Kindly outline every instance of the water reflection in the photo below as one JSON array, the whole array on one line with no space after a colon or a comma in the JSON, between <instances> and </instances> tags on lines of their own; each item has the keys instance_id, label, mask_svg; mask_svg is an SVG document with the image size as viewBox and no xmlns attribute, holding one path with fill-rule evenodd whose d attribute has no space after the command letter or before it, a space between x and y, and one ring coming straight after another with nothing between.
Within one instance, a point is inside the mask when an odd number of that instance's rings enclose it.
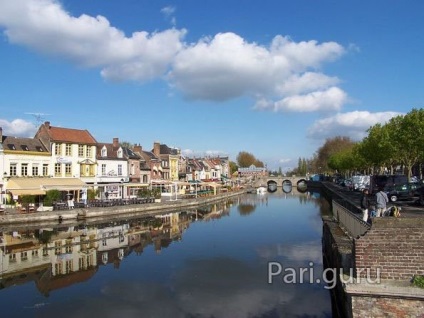
<instances>
[{"instance_id":1,"label":"water reflection","mask_svg":"<svg viewBox=\"0 0 424 318\"><path fill-rule=\"evenodd\" d=\"M196 209L149 216L63 225L51 225L38 228L4 229L0 234L2 244L0 250L1 270L0 301L4 313L11 316L33 315L34 311L46 317L60 315L64 317L76 316L83 317L94 315L137 317L143 316L154 317L283 317L300 316L331 317L330 295L320 285L306 284L267 284L267 262L272 261L282 262L287 266L304 266L312 261L317 265L317 271L322 270L320 213L325 213L325 204L317 202L322 200L308 193L299 193L294 190L290 194L279 191L264 196L252 194ZM12 305L18 296L13 292L18 288L21 293L22 307L17 308ZM35 286L36 291L25 287Z\"/></svg>"}]
</instances>

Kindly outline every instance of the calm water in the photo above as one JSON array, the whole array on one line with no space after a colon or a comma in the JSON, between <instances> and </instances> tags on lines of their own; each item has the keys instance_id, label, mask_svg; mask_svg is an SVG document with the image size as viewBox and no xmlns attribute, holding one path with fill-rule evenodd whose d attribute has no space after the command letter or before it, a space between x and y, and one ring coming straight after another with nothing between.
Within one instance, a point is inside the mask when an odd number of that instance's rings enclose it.
<instances>
[{"instance_id":1,"label":"calm water","mask_svg":"<svg viewBox=\"0 0 424 318\"><path fill-rule=\"evenodd\" d=\"M1 276L0 305L2 317L232 317L332 317L330 292L323 283L315 283L322 271L322 249L321 244L322 226L321 215L328 212L328 204L316 194L285 193L280 188L275 193L263 195L248 194L230 201L195 210L169 214L158 217L141 217L104 223L88 224L61 224L59 228L52 225L42 228L3 229L4 242L1 251ZM301 284L294 273L301 267L309 268L315 278ZM293 268L292 276L283 283L283 274L277 274L280 265L282 270ZM275 274L268 283L270 270ZM310 272L302 276L310 278Z\"/></svg>"}]
</instances>

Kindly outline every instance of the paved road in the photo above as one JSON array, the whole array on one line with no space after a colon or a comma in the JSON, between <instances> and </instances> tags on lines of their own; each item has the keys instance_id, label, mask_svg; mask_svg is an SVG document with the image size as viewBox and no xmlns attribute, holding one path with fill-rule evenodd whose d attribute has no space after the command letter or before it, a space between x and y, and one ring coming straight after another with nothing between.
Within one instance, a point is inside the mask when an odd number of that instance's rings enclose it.
<instances>
[{"instance_id":1,"label":"paved road","mask_svg":"<svg viewBox=\"0 0 424 318\"><path fill-rule=\"evenodd\" d=\"M424 206L419 205L415 200L400 200L396 202L389 202L387 206L393 206L393 205L397 206L401 208L401 217L424 217ZM361 192L355 191L351 191L346 188L331 182L327 182L326 185L334 189L338 192L344 197L348 200L355 204L355 205L360 206L360 202ZM375 198L371 196L371 200L375 202Z\"/></svg>"}]
</instances>

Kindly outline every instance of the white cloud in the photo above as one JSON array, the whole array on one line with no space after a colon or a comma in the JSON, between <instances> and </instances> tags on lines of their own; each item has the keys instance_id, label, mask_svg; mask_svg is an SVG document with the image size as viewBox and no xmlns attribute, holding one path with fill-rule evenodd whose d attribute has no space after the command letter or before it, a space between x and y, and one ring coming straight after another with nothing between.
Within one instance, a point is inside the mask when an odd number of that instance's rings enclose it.
<instances>
[{"instance_id":1,"label":"white cloud","mask_svg":"<svg viewBox=\"0 0 424 318\"><path fill-rule=\"evenodd\" d=\"M167 6L163 8L162 7L161 12L167 17L169 17L175 13L176 9L174 6Z\"/></svg>"},{"instance_id":2,"label":"white cloud","mask_svg":"<svg viewBox=\"0 0 424 318\"><path fill-rule=\"evenodd\" d=\"M37 129L33 123L26 121L22 119L16 119L10 122L6 120L2 119L0 119L0 126L3 129L2 134L7 136L22 137L33 137L35 134Z\"/></svg>"},{"instance_id":3,"label":"white cloud","mask_svg":"<svg viewBox=\"0 0 424 318\"><path fill-rule=\"evenodd\" d=\"M5 34L12 43L22 44L43 53L59 56L73 61L78 64L89 67L104 67L102 73L104 77L116 80L146 80L160 76L166 71L175 54L183 46L180 40L184 35L186 30L178 30L172 29L151 34L143 31L133 33L130 37L126 37L124 33L116 28L111 26L108 20L102 16L92 17L84 14L79 17L74 17L67 13L57 1L49 0L16 0L12 2L7 0L0 0L0 24L6 27Z\"/></svg>"},{"instance_id":4,"label":"white cloud","mask_svg":"<svg viewBox=\"0 0 424 318\"><path fill-rule=\"evenodd\" d=\"M391 119L391 118L403 114L398 112L381 112L371 113L367 111L352 111L354 112L343 113L339 113L333 116L317 120L308 130L307 136L310 138L315 139L323 140L329 137L340 136L348 136L355 140L361 140L367 135L366 131L372 126L378 123L384 123Z\"/></svg>"},{"instance_id":5,"label":"white cloud","mask_svg":"<svg viewBox=\"0 0 424 318\"><path fill-rule=\"evenodd\" d=\"M319 43L315 40L296 42L286 36L276 35L268 47L247 41L238 35L230 32L217 34L189 44L183 41L187 30L173 28L159 32L151 33L144 31L135 32L128 36L122 31L111 25L107 18L102 16L93 17L84 14L78 17L72 16L57 0L0 0L0 26L6 28L4 32L11 43L23 45L42 53L61 57L83 66L100 68L103 78L115 81L145 81L160 78L167 80L172 88L179 89L186 98L219 101L245 96L258 100L256 109L300 112L326 110L339 110L346 101L346 93L336 86L339 82L339 78L326 76L320 70L324 64L335 60L345 53L345 48L334 42ZM160 11L175 24L175 7L167 6Z\"/></svg>"},{"instance_id":6,"label":"white cloud","mask_svg":"<svg viewBox=\"0 0 424 318\"><path fill-rule=\"evenodd\" d=\"M339 111L344 103L347 101L347 96L345 92L339 88L335 87L330 87L329 89L322 91L316 91L303 95L293 95L274 102L261 99L256 103L255 108L261 110L285 111L294 112L304 112L327 111Z\"/></svg>"},{"instance_id":7,"label":"white cloud","mask_svg":"<svg viewBox=\"0 0 424 318\"><path fill-rule=\"evenodd\" d=\"M287 163L291 161L292 160L287 158L285 159L281 159L280 158L279 163L285 164L283 163Z\"/></svg>"},{"instance_id":8,"label":"white cloud","mask_svg":"<svg viewBox=\"0 0 424 318\"><path fill-rule=\"evenodd\" d=\"M169 80L189 98L213 100L225 100L243 95L256 96L271 96L290 97L293 92L311 92L318 88L326 88L339 82L338 78L332 78L320 73L314 73L308 70L318 67L323 63L343 54L344 50L341 46L335 43L328 43L318 44L314 41L297 43L290 41L287 37L276 36L269 48L253 43L249 43L235 33L221 33L212 38L204 38L180 51L177 55L169 75ZM297 111L297 109L289 108L288 110ZM305 50L309 50L309 54L305 54ZM306 56L302 60L300 56Z\"/></svg>"}]
</instances>

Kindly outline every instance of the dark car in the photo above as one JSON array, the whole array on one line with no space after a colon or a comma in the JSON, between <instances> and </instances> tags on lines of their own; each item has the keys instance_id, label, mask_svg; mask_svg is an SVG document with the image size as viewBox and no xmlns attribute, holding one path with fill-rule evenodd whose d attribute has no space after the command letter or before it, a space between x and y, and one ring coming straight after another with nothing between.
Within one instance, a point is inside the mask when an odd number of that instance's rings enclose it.
<instances>
[{"instance_id":1,"label":"dark car","mask_svg":"<svg viewBox=\"0 0 424 318\"><path fill-rule=\"evenodd\" d=\"M378 189L390 189L396 186L396 188L399 184L400 186L408 183L408 177L404 175L374 175L370 177L370 185L369 189L371 194L374 194L380 190Z\"/></svg>"},{"instance_id":2,"label":"dark car","mask_svg":"<svg viewBox=\"0 0 424 318\"><path fill-rule=\"evenodd\" d=\"M417 188L415 191L415 196L418 197L418 203L423 206L424 206L424 185L421 183L420 182L421 187Z\"/></svg>"},{"instance_id":3,"label":"dark car","mask_svg":"<svg viewBox=\"0 0 424 318\"><path fill-rule=\"evenodd\" d=\"M415 196L419 196L419 191L418 191L422 186L422 184L418 183L403 183L405 184L401 184L387 185L385 186L384 190L387 194L390 201L394 202L401 199L408 200L412 200Z\"/></svg>"}]
</instances>

